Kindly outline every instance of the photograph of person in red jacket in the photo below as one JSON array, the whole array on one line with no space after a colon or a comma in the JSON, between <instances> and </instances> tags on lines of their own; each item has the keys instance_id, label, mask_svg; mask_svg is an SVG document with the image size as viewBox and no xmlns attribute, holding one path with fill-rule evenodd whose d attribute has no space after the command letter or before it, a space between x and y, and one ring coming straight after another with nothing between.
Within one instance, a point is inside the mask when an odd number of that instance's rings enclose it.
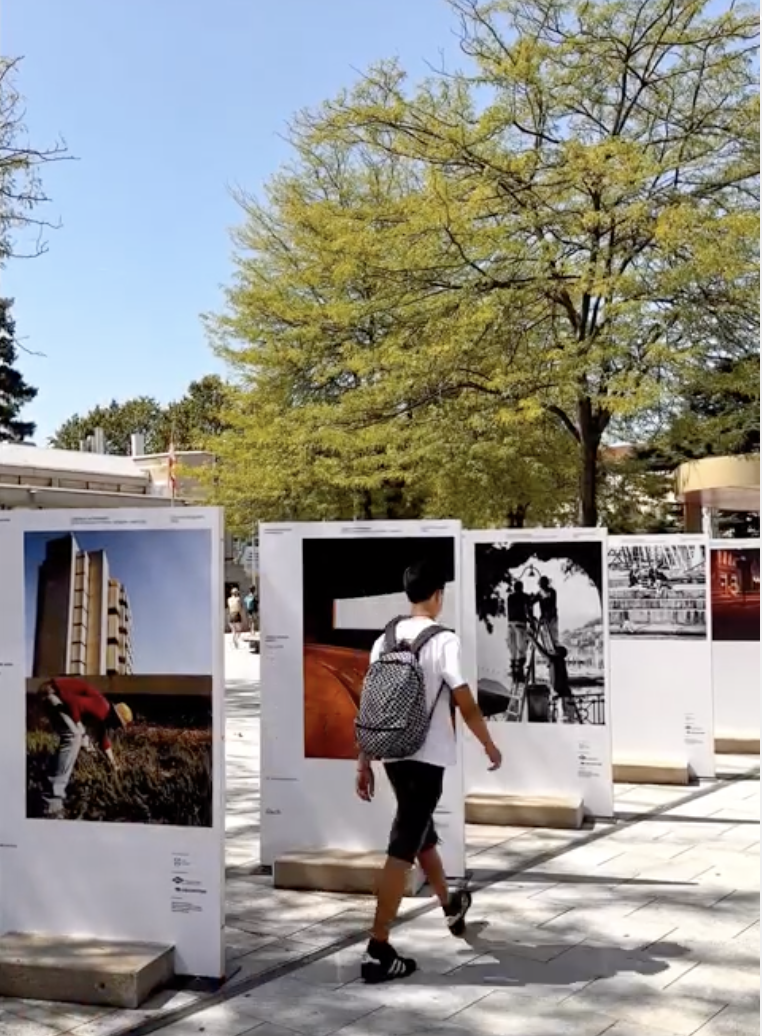
<instances>
[{"instance_id":1,"label":"photograph of person in red jacket","mask_svg":"<svg viewBox=\"0 0 762 1036\"><path fill-rule=\"evenodd\" d=\"M47 792L44 797L45 817L63 818L66 794L81 750L102 751L109 763L113 773L117 774L119 768L113 751L112 738L114 731L126 727L133 719L131 707L124 703L113 705L95 688L82 678L63 676L49 680L42 684L39 691L52 727L58 738L58 748L51 761Z\"/></svg>"},{"instance_id":2,"label":"photograph of person in red jacket","mask_svg":"<svg viewBox=\"0 0 762 1036\"><path fill-rule=\"evenodd\" d=\"M84 528L73 530L35 530L24 533L24 624L26 680L26 818L104 823L210 827L214 824L216 729L214 688L217 649L223 641L219 618L219 595L210 530L191 528Z\"/></svg>"}]
</instances>

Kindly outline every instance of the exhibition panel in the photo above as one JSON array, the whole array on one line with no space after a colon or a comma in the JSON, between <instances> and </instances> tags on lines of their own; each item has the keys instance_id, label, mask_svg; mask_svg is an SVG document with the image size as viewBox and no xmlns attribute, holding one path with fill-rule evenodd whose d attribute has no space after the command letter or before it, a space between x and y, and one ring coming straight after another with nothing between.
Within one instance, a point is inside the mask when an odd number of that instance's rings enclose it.
<instances>
[{"instance_id":1,"label":"exhibition panel","mask_svg":"<svg viewBox=\"0 0 762 1036\"><path fill-rule=\"evenodd\" d=\"M612 816L613 802L608 681L606 534L596 529L465 531L463 571L463 629L465 668L506 762L495 774L484 769L481 748L467 735L464 744L466 793L471 794L580 795L589 814Z\"/></svg>"},{"instance_id":2,"label":"exhibition panel","mask_svg":"<svg viewBox=\"0 0 762 1036\"><path fill-rule=\"evenodd\" d=\"M156 510L14 511L0 517L0 552L4 572L0 585L0 687L5 718L0 730L0 768L3 790L0 818L0 930L160 943L174 946L177 973L219 978L224 972L224 718L222 524L218 509L174 508Z\"/></svg>"},{"instance_id":3,"label":"exhibition panel","mask_svg":"<svg viewBox=\"0 0 762 1036\"><path fill-rule=\"evenodd\" d=\"M609 537L609 630L611 641L611 690L614 763L649 765L683 764L694 777L712 777L715 772L709 604L708 543L703 535Z\"/></svg>"},{"instance_id":4,"label":"exhibition panel","mask_svg":"<svg viewBox=\"0 0 762 1036\"><path fill-rule=\"evenodd\" d=\"M711 542L712 675L714 690L714 728L717 739L758 742L760 734L760 540L722 540Z\"/></svg>"},{"instance_id":5,"label":"exhibition panel","mask_svg":"<svg viewBox=\"0 0 762 1036\"><path fill-rule=\"evenodd\" d=\"M370 851L385 849L393 813L393 798L389 784L378 772L374 802L365 804L355 794L356 749L354 723L372 646L390 620L410 612L402 587L405 568L424 559L439 567L446 585L442 623L458 630L460 612L460 525L455 522L392 522L267 524L260 526L262 685L261 761L262 769L262 864L270 865L287 851L324 849ZM434 818L442 840L443 856L449 875L462 876L465 866L462 769L459 761L446 771L444 795Z\"/></svg>"}]
</instances>

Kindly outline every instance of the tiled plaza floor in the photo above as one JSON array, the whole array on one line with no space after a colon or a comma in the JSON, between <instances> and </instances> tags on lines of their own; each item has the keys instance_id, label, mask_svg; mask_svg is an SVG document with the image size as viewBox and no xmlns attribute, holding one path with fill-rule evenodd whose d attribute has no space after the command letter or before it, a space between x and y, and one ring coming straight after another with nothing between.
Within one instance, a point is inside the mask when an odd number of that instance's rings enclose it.
<instances>
[{"instance_id":1,"label":"tiled plaza floor","mask_svg":"<svg viewBox=\"0 0 762 1036\"><path fill-rule=\"evenodd\" d=\"M476 896L467 939L454 940L426 899L406 901L409 917L395 935L399 949L417 956L421 971L403 983L369 989L357 981L360 941L372 907L368 899L274 891L269 878L252 874L258 862L258 722L257 659L243 651L230 660L228 690L227 942L230 980L214 1003L189 990L163 994L140 1012L107 1011L61 1005L0 1000L0 1036L112 1036L134 1029L160 1031L165 1036L419 1036L692 1036L756 1036L759 1032L759 779L719 781L686 794L686 789L621 786L617 791L618 824L601 826L593 833L477 828L468 829L469 867L477 881L491 881ZM726 776L735 776L757 764L757 759L721 759ZM632 819L655 809L662 812L638 823Z\"/></svg>"}]
</instances>

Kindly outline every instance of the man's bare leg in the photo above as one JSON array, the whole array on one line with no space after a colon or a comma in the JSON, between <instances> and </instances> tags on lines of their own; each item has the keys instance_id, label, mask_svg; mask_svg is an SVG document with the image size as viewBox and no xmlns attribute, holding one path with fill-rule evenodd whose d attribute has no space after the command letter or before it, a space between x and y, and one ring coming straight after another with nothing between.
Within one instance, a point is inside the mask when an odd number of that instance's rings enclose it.
<instances>
[{"instance_id":1,"label":"man's bare leg","mask_svg":"<svg viewBox=\"0 0 762 1036\"><path fill-rule=\"evenodd\" d=\"M427 882L438 898L443 908L448 906L450 899L450 893L441 857L436 846L422 851L418 855L418 861L424 872Z\"/></svg>"},{"instance_id":2,"label":"man's bare leg","mask_svg":"<svg viewBox=\"0 0 762 1036\"><path fill-rule=\"evenodd\" d=\"M379 882L375 917L372 930L372 938L380 942L388 942L390 929L398 913L404 894L407 877L411 865L404 861L391 857L387 857Z\"/></svg>"}]
</instances>

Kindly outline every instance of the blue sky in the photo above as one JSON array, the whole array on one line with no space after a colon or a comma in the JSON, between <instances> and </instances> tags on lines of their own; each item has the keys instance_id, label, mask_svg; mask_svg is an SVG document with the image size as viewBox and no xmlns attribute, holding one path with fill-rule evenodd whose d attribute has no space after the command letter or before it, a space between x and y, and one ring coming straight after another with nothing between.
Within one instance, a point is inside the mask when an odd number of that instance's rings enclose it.
<instances>
[{"instance_id":1,"label":"blue sky","mask_svg":"<svg viewBox=\"0 0 762 1036\"><path fill-rule=\"evenodd\" d=\"M106 550L111 576L123 582L130 601L133 622L132 639L134 671L140 675L167 674L207 675L212 673L211 613L211 533L200 530L142 530L138 531L75 532L81 550ZM47 541L66 534L60 531L26 533L25 538L25 617L27 674L31 673L37 594L37 573L45 555Z\"/></svg>"},{"instance_id":2,"label":"blue sky","mask_svg":"<svg viewBox=\"0 0 762 1036\"><path fill-rule=\"evenodd\" d=\"M205 341L198 314L221 306L220 286L230 279L229 227L239 222L239 212L227 191L234 184L256 192L289 155L279 135L291 113L316 104L356 79L356 71L381 57L398 56L416 79L444 52L449 66L460 62L453 19L443 0L193 0L4 0L2 50L8 56L24 55L18 85L26 99L29 136L38 147L62 134L78 161L47 168L44 183L53 200L47 215L64 226L49 235L50 250L43 258L12 262L3 276L2 294L14 296L18 335L27 347L45 356L22 356L23 371L40 394L24 414L37 422L40 445L68 415L100 403L146 393L165 401L181 395L190 380L218 367Z\"/></svg>"}]
</instances>

